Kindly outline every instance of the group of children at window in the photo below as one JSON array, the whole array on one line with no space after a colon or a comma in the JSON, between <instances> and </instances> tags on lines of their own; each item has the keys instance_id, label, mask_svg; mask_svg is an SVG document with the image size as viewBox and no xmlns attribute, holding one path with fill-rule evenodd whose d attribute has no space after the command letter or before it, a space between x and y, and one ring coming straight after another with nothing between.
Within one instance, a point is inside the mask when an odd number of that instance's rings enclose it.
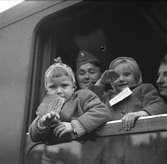
<instances>
[{"instance_id":1,"label":"group of children at window","mask_svg":"<svg viewBox=\"0 0 167 164\"><path fill-rule=\"evenodd\" d=\"M143 83L140 69L136 61L130 57L119 57L113 60L110 64L108 69L102 74L100 67L100 62L97 58L87 51L83 50L79 54L77 61L77 70L76 75L79 88L78 90L74 74L71 68L62 62L60 58L56 59L55 63L48 68L45 73L45 83L46 95L36 111L37 116L30 126L29 130L32 141L37 142L41 142L47 145L55 146L62 145L61 149L65 149L65 143L78 146L80 150L74 159L75 163L98 164L109 164L134 163L135 161L130 157L133 156L133 149L130 145L129 136L122 136L102 138L97 136L96 133L97 129L102 126L108 121L121 119L123 128L128 131L135 126L135 122L139 117L165 113L167 112L167 107L154 86L149 83ZM108 102L126 87L130 88L133 93L123 100L112 106ZM54 153L50 160L48 155L48 163L56 163L56 157ZM42 163L47 163L46 160ZM48 153L46 148L46 154Z\"/></svg>"}]
</instances>

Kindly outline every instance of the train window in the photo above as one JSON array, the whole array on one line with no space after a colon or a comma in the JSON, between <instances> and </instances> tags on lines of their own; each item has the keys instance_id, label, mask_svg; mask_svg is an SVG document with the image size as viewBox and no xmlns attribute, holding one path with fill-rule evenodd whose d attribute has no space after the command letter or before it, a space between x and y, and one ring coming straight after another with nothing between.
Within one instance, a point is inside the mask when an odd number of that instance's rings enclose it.
<instances>
[{"instance_id":1,"label":"train window","mask_svg":"<svg viewBox=\"0 0 167 164\"><path fill-rule=\"evenodd\" d=\"M33 47L33 56L34 54L32 72L32 84L29 99L29 105L28 109L30 110L27 127L34 118L36 109L40 102L44 94L43 76L47 67L54 62L54 57L61 56L63 61L71 66L75 71L75 66L77 55L80 49L86 49L99 57L106 69L111 60L119 56L129 56L135 58L138 62L142 71L144 81L154 83L159 63L160 60L163 56L166 49L166 43L156 30L154 30L147 20L143 11L143 6L138 3L122 2L114 3L115 2L109 3L82 2L78 4L58 12L54 13L41 21L35 31Z\"/></svg>"},{"instance_id":2,"label":"train window","mask_svg":"<svg viewBox=\"0 0 167 164\"><path fill-rule=\"evenodd\" d=\"M30 108L29 106L30 111L28 124L32 121L35 115L35 111L40 101L44 94L44 90L43 79L44 72L49 65L54 62L54 58L61 55L63 62L68 64L75 70L75 65L77 56L80 49L84 49L89 51L98 56L101 60L104 66L110 64L106 62L111 60L113 57L111 50L111 39L107 36L111 34L107 33L108 23L106 20L105 26L103 22L109 11L109 7L107 13L103 13L107 5L103 4L99 5L98 2L95 6L94 3L82 3L54 14L46 18L41 22L39 24L35 31L34 38L33 48L34 52L34 61L32 77L32 86L30 96ZM98 12L98 8L102 9L100 13Z\"/></svg>"},{"instance_id":3,"label":"train window","mask_svg":"<svg viewBox=\"0 0 167 164\"><path fill-rule=\"evenodd\" d=\"M33 68L35 71L32 80L32 91L31 95L30 108L32 112L30 118L30 123L34 116L36 107L39 103L44 92L42 79L45 70L49 64L53 63L53 59L57 56L61 56L64 62L75 68L76 57L79 49L86 49L99 56L106 67L112 59L118 56L129 56L133 57L138 61L143 73L144 81L149 82L154 82L156 75L159 62L161 58L166 50L166 45L164 41L156 31L154 30L146 19L143 13L143 6L137 3L105 3L83 2L62 11L53 14L40 22L35 32L34 51L34 64Z\"/></svg>"}]
</instances>

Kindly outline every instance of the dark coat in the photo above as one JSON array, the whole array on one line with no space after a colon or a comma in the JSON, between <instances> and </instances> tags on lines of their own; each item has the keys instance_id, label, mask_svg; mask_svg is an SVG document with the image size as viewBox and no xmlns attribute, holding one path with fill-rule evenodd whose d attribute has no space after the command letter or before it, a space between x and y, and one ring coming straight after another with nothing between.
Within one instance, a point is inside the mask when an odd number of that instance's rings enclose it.
<instances>
[{"instance_id":1,"label":"dark coat","mask_svg":"<svg viewBox=\"0 0 167 164\"><path fill-rule=\"evenodd\" d=\"M132 135L112 136L106 137L102 140L98 139L97 141L93 142L83 145L83 152L85 155L83 160L85 164L124 164L141 164L150 163L154 164L159 163L164 164L165 161L160 159L156 154L157 150L155 150L156 144L152 142L152 135L148 134L143 134L139 135ZM134 112L143 110L147 111L151 115L165 113L167 112L167 107L163 100L160 97L158 92L155 87L151 84L142 84L132 89L133 94L127 98L110 108L109 101L116 94L112 92L106 92L101 88L95 89L95 86L92 90L98 94L101 99L107 104L110 111L110 120L117 120L122 118L123 114L130 112ZM164 158L166 153L161 151L161 157ZM96 149L96 142L97 142L98 147ZM99 143L101 144L100 147L102 149L99 149ZM93 153L90 158L89 154ZM145 141L146 138L150 142ZM144 142L140 143L141 139ZM85 152L89 151L89 153Z\"/></svg>"},{"instance_id":2,"label":"dark coat","mask_svg":"<svg viewBox=\"0 0 167 164\"><path fill-rule=\"evenodd\" d=\"M125 113L141 111L142 110L146 111L149 115L152 115L166 113L167 111L167 107L165 103L159 95L158 91L156 89L152 84L146 83L138 86L133 89L132 90L132 94L128 97L124 99L124 100L117 104L112 107L108 104L109 99L114 96L109 94L108 93L108 97L106 97L106 102L109 108L110 108L111 116L110 120L114 120L121 119L122 117Z\"/></svg>"},{"instance_id":3,"label":"dark coat","mask_svg":"<svg viewBox=\"0 0 167 164\"><path fill-rule=\"evenodd\" d=\"M75 119L79 121L82 126L83 126L87 133L89 133L96 129L98 127L103 124L108 120L108 116L109 112L105 104L91 91L87 89L81 89L83 90L78 90L72 97L72 98L65 102L61 110L60 115L60 120L63 121L69 122ZM70 136L66 136L64 140L59 140L53 133L53 129L49 128L45 130L40 130L38 127L38 119L42 116L48 112L48 107L46 103L46 107L42 102L37 111L37 117L31 124L29 129L31 137L34 142L38 142L41 141L48 144L54 144L58 143L62 141L68 141L71 139Z\"/></svg>"}]
</instances>

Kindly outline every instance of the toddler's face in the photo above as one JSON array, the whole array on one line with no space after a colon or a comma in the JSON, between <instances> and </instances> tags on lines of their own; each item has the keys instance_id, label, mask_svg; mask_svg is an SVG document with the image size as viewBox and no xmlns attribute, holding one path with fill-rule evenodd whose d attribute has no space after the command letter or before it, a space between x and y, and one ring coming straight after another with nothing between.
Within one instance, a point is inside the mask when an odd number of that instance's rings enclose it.
<instances>
[{"instance_id":1,"label":"toddler's face","mask_svg":"<svg viewBox=\"0 0 167 164\"><path fill-rule=\"evenodd\" d=\"M126 63L122 63L118 65L114 68L114 71L119 75L117 79L114 81L114 85L117 90L120 91L126 87L130 87L130 88L136 84L136 81L135 76L132 70L132 68L130 68L130 66Z\"/></svg>"},{"instance_id":2,"label":"toddler's face","mask_svg":"<svg viewBox=\"0 0 167 164\"><path fill-rule=\"evenodd\" d=\"M68 99L73 95L75 88L73 83L70 77L66 76L67 75L63 75L59 77L54 77L48 80L46 88L48 92L48 94L56 94L62 97L63 98Z\"/></svg>"}]
</instances>

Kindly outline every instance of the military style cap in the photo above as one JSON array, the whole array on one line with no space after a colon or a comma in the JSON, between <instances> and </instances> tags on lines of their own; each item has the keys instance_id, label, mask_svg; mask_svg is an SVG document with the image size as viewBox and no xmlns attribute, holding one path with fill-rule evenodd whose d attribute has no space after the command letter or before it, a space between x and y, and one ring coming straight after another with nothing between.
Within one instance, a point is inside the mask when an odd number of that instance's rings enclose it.
<instances>
[{"instance_id":1,"label":"military style cap","mask_svg":"<svg viewBox=\"0 0 167 164\"><path fill-rule=\"evenodd\" d=\"M78 55L77 62L76 61L77 69L81 67L80 66L87 63L96 62L100 63L99 59L98 59L91 53L85 50L81 50Z\"/></svg>"}]
</instances>

